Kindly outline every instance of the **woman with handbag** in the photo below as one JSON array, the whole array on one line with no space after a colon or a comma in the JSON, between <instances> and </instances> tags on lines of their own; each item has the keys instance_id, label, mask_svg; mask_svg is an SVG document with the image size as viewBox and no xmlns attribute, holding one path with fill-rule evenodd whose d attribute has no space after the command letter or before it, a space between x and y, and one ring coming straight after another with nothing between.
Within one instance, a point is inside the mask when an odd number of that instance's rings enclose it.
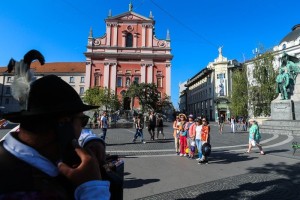
<instances>
[{"instance_id":1,"label":"woman with handbag","mask_svg":"<svg viewBox=\"0 0 300 200\"><path fill-rule=\"evenodd\" d=\"M260 133L259 132L259 127L257 123L254 119L250 119L249 122L251 126L249 130L249 143L248 150L244 153L250 153L253 146L257 146L258 147L260 151L260 155L265 155L265 154L262 148L261 144L259 144L261 137Z\"/></svg>"},{"instance_id":2,"label":"woman with handbag","mask_svg":"<svg viewBox=\"0 0 300 200\"><path fill-rule=\"evenodd\" d=\"M202 157L198 163L199 164L207 164L208 162L208 158L207 160L208 155L203 152L203 147L206 146L208 145L206 144L210 144L210 127L207 122L206 118L203 118L202 121L201 137L202 149Z\"/></svg>"}]
</instances>

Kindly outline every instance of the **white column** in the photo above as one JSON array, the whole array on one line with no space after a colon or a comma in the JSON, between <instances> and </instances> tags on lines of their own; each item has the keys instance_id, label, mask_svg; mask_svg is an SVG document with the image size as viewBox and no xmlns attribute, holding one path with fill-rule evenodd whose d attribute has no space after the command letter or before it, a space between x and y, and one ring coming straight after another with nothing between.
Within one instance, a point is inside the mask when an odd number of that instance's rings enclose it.
<instances>
[{"instance_id":1,"label":"white column","mask_svg":"<svg viewBox=\"0 0 300 200\"><path fill-rule=\"evenodd\" d=\"M163 87L165 87L165 91L168 96L171 96L171 64L167 64L166 67L166 75L165 73L166 85Z\"/></svg>"},{"instance_id":2,"label":"white column","mask_svg":"<svg viewBox=\"0 0 300 200\"><path fill-rule=\"evenodd\" d=\"M113 46L117 46L117 40L118 36L117 38L118 34L117 35L118 31L117 33L118 29L116 28L118 28L118 24L114 24L113 27L114 34L113 39Z\"/></svg>"},{"instance_id":3,"label":"white column","mask_svg":"<svg viewBox=\"0 0 300 200\"><path fill-rule=\"evenodd\" d=\"M149 25L147 30L148 32L147 36L148 42L147 43L147 47L152 47L152 43L153 31L152 32L153 26L151 25Z\"/></svg>"},{"instance_id":4,"label":"white column","mask_svg":"<svg viewBox=\"0 0 300 200\"><path fill-rule=\"evenodd\" d=\"M137 47L137 43L138 35L136 33L132 36L134 37L133 40L133 47Z\"/></svg>"},{"instance_id":5,"label":"white column","mask_svg":"<svg viewBox=\"0 0 300 200\"><path fill-rule=\"evenodd\" d=\"M106 40L107 38L106 45L109 46L111 45L111 24L107 24L106 32L107 34Z\"/></svg>"},{"instance_id":6,"label":"white column","mask_svg":"<svg viewBox=\"0 0 300 200\"><path fill-rule=\"evenodd\" d=\"M141 64L141 83L146 83L146 70L147 68L145 64Z\"/></svg>"},{"instance_id":7,"label":"white column","mask_svg":"<svg viewBox=\"0 0 300 200\"><path fill-rule=\"evenodd\" d=\"M142 25L142 47L145 47L146 46L145 42L146 44L146 25Z\"/></svg>"},{"instance_id":8,"label":"white column","mask_svg":"<svg viewBox=\"0 0 300 200\"><path fill-rule=\"evenodd\" d=\"M85 81L85 91L90 88L91 84L90 86L91 78L92 62L90 59L88 60L86 60L86 66Z\"/></svg>"},{"instance_id":9,"label":"white column","mask_svg":"<svg viewBox=\"0 0 300 200\"><path fill-rule=\"evenodd\" d=\"M116 87L117 71L117 64L115 63L113 63L111 67L111 71L110 78L111 76L110 83L110 89L115 91L116 93Z\"/></svg>"},{"instance_id":10,"label":"white column","mask_svg":"<svg viewBox=\"0 0 300 200\"><path fill-rule=\"evenodd\" d=\"M126 43L126 32L122 32L122 47L125 47Z\"/></svg>"},{"instance_id":11,"label":"white column","mask_svg":"<svg viewBox=\"0 0 300 200\"><path fill-rule=\"evenodd\" d=\"M109 74L110 68L109 63L104 63L104 76L103 77L104 81L104 85L102 86L109 88L109 78L110 80Z\"/></svg>"},{"instance_id":12,"label":"white column","mask_svg":"<svg viewBox=\"0 0 300 200\"><path fill-rule=\"evenodd\" d=\"M147 64L148 68L147 66L147 75L148 73L147 79L147 83L153 83L153 64Z\"/></svg>"}]
</instances>

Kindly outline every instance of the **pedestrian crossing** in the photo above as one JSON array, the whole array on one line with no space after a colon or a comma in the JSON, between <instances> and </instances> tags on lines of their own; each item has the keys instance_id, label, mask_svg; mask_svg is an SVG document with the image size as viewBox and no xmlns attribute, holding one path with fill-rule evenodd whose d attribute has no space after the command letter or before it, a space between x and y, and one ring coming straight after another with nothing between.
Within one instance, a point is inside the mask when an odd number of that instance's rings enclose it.
<instances>
[{"instance_id":1,"label":"pedestrian crossing","mask_svg":"<svg viewBox=\"0 0 300 200\"><path fill-rule=\"evenodd\" d=\"M130 150L116 150L106 151L110 154L116 154L128 157L134 156L135 157L151 157L172 156L177 156L174 151L174 149L151 149L153 150L147 149L134 149ZM263 145L263 149L267 149L274 148L290 143L294 140L294 137L290 135L280 136L276 134L275 134L271 137L261 141L262 142L259 143ZM216 146L212 148L212 152L226 151L229 152L243 152L247 149L248 145L247 143L243 143L245 144L241 144L226 146ZM253 147L254 151L258 149L257 147Z\"/></svg>"}]
</instances>

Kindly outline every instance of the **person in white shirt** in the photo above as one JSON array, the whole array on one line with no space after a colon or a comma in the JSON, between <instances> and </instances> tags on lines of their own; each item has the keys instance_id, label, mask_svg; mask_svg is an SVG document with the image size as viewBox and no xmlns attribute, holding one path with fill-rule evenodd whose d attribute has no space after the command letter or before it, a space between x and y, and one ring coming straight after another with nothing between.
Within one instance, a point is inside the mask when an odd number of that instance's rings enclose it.
<instances>
[{"instance_id":1,"label":"person in white shirt","mask_svg":"<svg viewBox=\"0 0 300 200\"><path fill-rule=\"evenodd\" d=\"M232 116L230 120L231 128L231 132L234 133L235 133L235 125L236 121L234 116Z\"/></svg>"},{"instance_id":2,"label":"person in white shirt","mask_svg":"<svg viewBox=\"0 0 300 200\"><path fill-rule=\"evenodd\" d=\"M202 156L202 150L201 135L202 127L202 123L201 119L197 118L195 120L196 125L195 130L196 134L195 132L196 137L195 135L195 141L198 151L198 158L195 160L201 160Z\"/></svg>"},{"instance_id":3,"label":"person in white shirt","mask_svg":"<svg viewBox=\"0 0 300 200\"><path fill-rule=\"evenodd\" d=\"M100 119L100 128L102 128L102 133L101 140L102 138L104 142L106 137L108 126L108 121L107 112L105 111L104 110L103 114Z\"/></svg>"}]
</instances>

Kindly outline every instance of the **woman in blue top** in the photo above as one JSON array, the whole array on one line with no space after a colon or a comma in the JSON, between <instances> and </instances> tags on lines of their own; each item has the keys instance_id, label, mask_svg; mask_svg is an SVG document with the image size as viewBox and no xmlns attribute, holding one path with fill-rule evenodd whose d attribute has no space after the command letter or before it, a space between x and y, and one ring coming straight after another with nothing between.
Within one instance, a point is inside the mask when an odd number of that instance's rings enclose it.
<instances>
[{"instance_id":1,"label":"woman in blue top","mask_svg":"<svg viewBox=\"0 0 300 200\"><path fill-rule=\"evenodd\" d=\"M254 119L250 119L249 122L251 126L249 130L249 146L247 151L246 152L246 153L250 153L253 146L257 146L259 148L260 152L261 155L265 155L265 154L262 148L261 144L259 144L261 137L260 133L259 132L259 128L257 123Z\"/></svg>"}]
</instances>

